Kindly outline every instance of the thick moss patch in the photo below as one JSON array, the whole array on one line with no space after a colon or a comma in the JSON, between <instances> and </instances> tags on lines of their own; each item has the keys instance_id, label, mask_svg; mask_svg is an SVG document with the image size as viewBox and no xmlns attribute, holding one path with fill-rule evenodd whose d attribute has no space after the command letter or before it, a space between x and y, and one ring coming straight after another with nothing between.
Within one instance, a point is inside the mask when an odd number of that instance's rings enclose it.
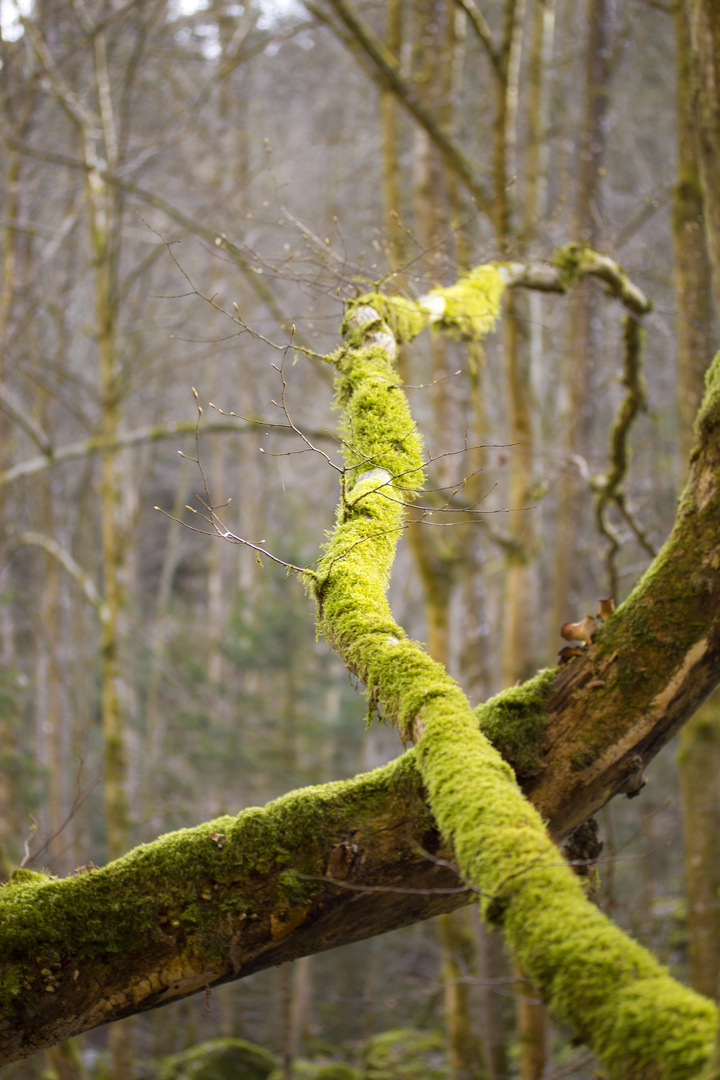
<instances>
[{"instance_id":1,"label":"thick moss patch","mask_svg":"<svg viewBox=\"0 0 720 1080\"><path fill-rule=\"evenodd\" d=\"M517 774L523 777L537 774L543 767L542 743L547 719L546 705L551 692L555 669L549 669L540 673L520 686L508 689L476 707L475 712L481 731L504 758L512 762Z\"/></svg>"}]
</instances>

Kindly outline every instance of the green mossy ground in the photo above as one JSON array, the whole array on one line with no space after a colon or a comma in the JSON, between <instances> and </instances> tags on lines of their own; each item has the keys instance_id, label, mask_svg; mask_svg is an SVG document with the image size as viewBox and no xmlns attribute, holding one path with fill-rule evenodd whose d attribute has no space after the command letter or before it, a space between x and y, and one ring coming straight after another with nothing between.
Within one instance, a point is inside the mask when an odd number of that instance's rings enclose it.
<instances>
[{"instance_id":1,"label":"green mossy ground","mask_svg":"<svg viewBox=\"0 0 720 1080\"><path fill-rule=\"evenodd\" d=\"M356 1069L346 1063L336 1062L321 1063L299 1059L294 1059L292 1065L292 1080L363 1080L362 1074ZM267 1080L285 1080L286 1072L283 1068L277 1068Z\"/></svg>"},{"instance_id":2,"label":"green mossy ground","mask_svg":"<svg viewBox=\"0 0 720 1080\"><path fill-rule=\"evenodd\" d=\"M218 1038L203 1042L187 1050L163 1059L158 1072L158 1080L267 1080L277 1066L277 1059L270 1051L259 1045L235 1038Z\"/></svg>"},{"instance_id":3,"label":"green mossy ground","mask_svg":"<svg viewBox=\"0 0 720 1080\"><path fill-rule=\"evenodd\" d=\"M452 1080L453 1074L446 1057L446 1037L441 1032L422 1032L411 1029L398 1029L384 1032L369 1040L363 1052L362 1075L363 1080Z\"/></svg>"}]
</instances>

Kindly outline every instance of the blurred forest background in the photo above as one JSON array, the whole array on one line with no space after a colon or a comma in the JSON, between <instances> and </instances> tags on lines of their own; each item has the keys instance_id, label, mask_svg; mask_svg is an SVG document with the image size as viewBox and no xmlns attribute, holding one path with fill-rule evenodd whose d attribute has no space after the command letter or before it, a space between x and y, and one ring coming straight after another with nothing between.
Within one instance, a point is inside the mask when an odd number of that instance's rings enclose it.
<instances>
[{"instance_id":1,"label":"blurred forest background","mask_svg":"<svg viewBox=\"0 0 720 1080\"><path fill-rule=\"evenodd\" d=\"M621 312L592 281L561 297L514 291L486 350L429 337L408 348L401 370L432 456L426 504L458 513L427 515L407 530L391 586L394 613L460 680L474 703L557 660L560 624L596 611L599 596L623 600L670 529L685 470L704 369L717 346L695 160L684 15L670 0L366 0L307 0L35 0L21 11L2 2L0 234L0 876L23 864L64 876L104 862L160 834L383 763L401 752L394 732L365 724L365 703L330 650L315 637L313 605L281 566L205 533L203 477L195 461L198 388L201 467L227 528L294 564L311 564L335 516L337 474L291 431L289 417L334 461L331 375L318 356L337 347L344 300L379 285L414 297L455 280L462 269L496 259L548 260L556 246L574 240L615 257L655 304L646 320L646 395L638 384L629 469L598 529L598 478L611 468L610 430L624 397ZM279 1076L316 1077L321 1063L346 1061L367 1078L591 1077L593 1060L549 1024L497 938L486 934L470 910L274 970L90 1035L6 1070L12 1078L156 1076L160 1060L216 1036L246 1038L275 1053ZM654 764L640 799L615 801L601 812L598 899L604 908L697 989L714 996L720 971L720 717L712 701ZM419 1048L411 1035L376 1039L397 1029L439 1033Z\"/></svg>"}]
</instances>

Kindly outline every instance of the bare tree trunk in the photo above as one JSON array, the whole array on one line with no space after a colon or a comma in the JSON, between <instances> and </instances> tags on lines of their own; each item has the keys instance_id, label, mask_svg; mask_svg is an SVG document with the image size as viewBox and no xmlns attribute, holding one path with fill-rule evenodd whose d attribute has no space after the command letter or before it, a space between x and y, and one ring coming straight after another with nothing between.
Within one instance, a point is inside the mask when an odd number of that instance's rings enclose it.
<instances>
[{"instance_id":1,"label":"bare tree trunk","mask_svg":"<svg viewBox=\"0 0 720 1080\"><path fill-rule=\"evenodd\" d=\"M699 151L700 173L703 191L706 233L710 260L713 271L713 287L716 313L720 308L720 168L720 53L720 8L714 0L685 0L691 39L691 80Z\"/></svg>"},{"instance_id":2,"label":"bare tree trunk","mask_svg":"<svg viewBox=\"0 0 720 1080\"><path fill-rule=\"evenodd\" d=\"M443 980L445 999L446 1017L449 1033L449 1056L450 1064L458 1080L483 1080L486 1076L476 1023L472 1015L471 989L472 981L477 976L477 947L470 908L444 915L438 918L440 939L443 949Z\"/></svg>"},{"instance_id":3,"label":"bare tree trunk","mask_svg":"<svg viewBox=\"0 0 720 1080\"><path fill-rule=\"evenodd\" d=\"M293 1058L301 1057L304 1051L306 1039L310 1028L312 1004L312 957L302 957L293 963L291 970L291 996L288 1023L288 1045Z\"/></svg>"},{"instance_id":4,"label":"bare tree trunk","mask_svg":"<svg viewBox=\"0 0 720 1080\"><path fill-rule=\"evenodd\" d=\"M391 270L397 270L406 259L405 228L403 221L401 194L399 142L399 110L396 97L386 86L380 91L380 106L382 141L383 181L383 195L388 260ZM387 6L385 43L390 55L400 62L403 39L403 0L388 0Z\"/></svg>"},{"instance_id":5,"label":"bare tree trunk","mask_svg":"<svg viewBox=\"0 0 720 1080\"><path fill-rule=\"evenodd\" d=\"M504 614L502 660L503 685L508 686L529 676L534 668L531 630L535 623L536 583L532 568L533 526L531 513L522 509L528 505L534 470L530 377L526 360L528 343L522 330L521 316L527 307L525 299L508 293L505 299L505 323L504 360L509 409L509 441L514 445L511 451L508 502L511 508L510 537L514 549L508 560ZM496 229L502 251L509 251L517 212L514 203L512 182L516 173L517 120L519 101L519 79L526 0L507 0L500 69L501 78L496 79L495 162ZM545 1066L547 1017L545 1011L527 984L527 991L516 994L516 1012L520 1043L520 1074L523 1080L537 1080ZM537 198L537 189L531 189L528 198ZM523 217L532 216L529 207Z\"/></svg>"},{"instance_id":6,"label":"bare tree trunk","mask_svg":"<svg viewBox=\"0 0 720 1080\"><path fill-rule=\"evenodd\" d=\"M590 374L595 348L593 337L593 316L598 304L597 293L585 283L580 285L574 296L569 331L570 339L564 360L562 382L565 404L561 421L563 425L566 469L560 481L554 565L554 592L551 627L553 634L572 615L580 572L577 562L578 539L583 529L582 506L590 507L585 488L579 484L572 458L583 451L589 418L587 410ZM584 91L584 116L577 163L578 183L573 219L573 234L578 243L592 247L596 246L600 230L600 189L606 145L606 121L609 105L614 0L588 0L588 36L586 50L586 73Z\"/></svg>"},{"instance_id":7,"label":"bare tree trunk","mask_svg":"<svg viewBox=\"0 0 720 1080\"><path fill-rule=\"evenodd\" d=\"M690 76L690 41L685 9L680 4L675 11L677 70L677 109L678 175L674 197L675 285L679 422L680 426L680 464L682 478L686 475L693 438L693 426L704 390L704 376L713 354L714 329L710 263L703 224L704 211L697 152L697 137Z\"/></svg>"},{"instance_id":8,"label":"bare tree trunk","mask_svg":"<svg viewBox=\"0 0 720 1080\"><path fill-rule=\"evenodd\" d=\"M555 0L532 0L532 19L531 46L528 64L528 76L527 141L524 165L525 179L524 213L522 227L522 235L526 245L531 243L537 237L538 223L545 213L547 202L547 177L550 153L549 122L549 71L553 50L555 26Z\"/></svg>"},{"instance_id":9,"label":"bare tree trunk","mask_svg":"<svg viewBox=\"0 0 720 1080\"><path fill-rule=\"evenodd\" d=\"M526 978L519 961L514 959L514 992L518 1022L518 1031L520 1042L520 1074L523 1080L542 1080L547 1060L548 1044L548 1019L547 1012L538 997L537 990L531 981Z\"/></svg>"},{"instance_id":10,"label":"bare tree trunk","mask_svg":"<svg viewBox=\"0 0 720 1080\"><path fill-rule=\"evenodd\" d=\"M718 783L720 772L720 702L716 694L693 718L683 730L679 756L683 819L690 969L690 981L693 988L709 997L717 996L720 971L720 791Z\"/></svg>"},{"instance_id":11,"label":"bare tree trunk","mask_svg":"<svg viewBox=\"0 0 720 1080\"><path fill-rule=\"evenodd\" d=\"M675 278L677 318L677 376L680 431L680 468L685 476L694 437L693 426L704 388L704 376L712 356L713 318L710 266L703 227L704 209L698 166L695 122L690 81L690 39L685 10L680 5L675 12L677 52L678 174L675 196ZM679 763L683 818L691 986L710 997L717 993L720 976L720 792L717 785L720 772L720 698L716 694L698 710L681 732Z\"/></svg>"},{"instance_id":12,"label":"bare tree trunk","mask_svg":"<svg viewBox=\"0 0 720 1080\"><path fill-rule=\"evenodd\" d=\"M4 172L4 199L2 209L3 223L0 227L0 385L4 385L8 373L6 367L13 325L18 279L17 234L11 223L20 217L21 164L19 154L11 150L7 156ZM13 866L17 841L22 827L17 814L18 801L14 797L11 769L0 769L0 881L5 880ZM3 559L0 566L0 668L7 683L14 679L16 659L9 572L7 560ZM14 705L15 685L3 685L5 705L0 710L0 742L9 761L18 751L18 712ZM0 543L4 543L10 533L14 512L12 494L7 491L0 491ZM7 467L12 460L15 439L12 425L5 424L0 453L0 469Z\"/></svg>"},{"instance_id":13,"label":"bare tree trunk","mask_svg":"<svg viewBox=\"0 0 720 1080\"><path fill-rule=\"evenodd\" d=\"M484 1044L488 1073L491 1080L505 1080L510 1073L510 1065L508 1055L508 1032L512 1027L512 1002L507 995L510 984L509 961L502 937L497 931L491 931L482 921L478 927L482 990L481 994L484 1034Z\"/></svg>"}]
</instances>

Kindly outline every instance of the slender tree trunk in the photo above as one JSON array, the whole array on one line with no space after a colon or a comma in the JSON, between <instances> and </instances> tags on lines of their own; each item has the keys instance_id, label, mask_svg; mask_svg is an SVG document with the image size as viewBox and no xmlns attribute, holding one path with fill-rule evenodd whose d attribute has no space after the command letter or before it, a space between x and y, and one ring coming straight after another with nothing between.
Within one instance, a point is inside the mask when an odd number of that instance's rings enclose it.
<instances>
[{"instance_id":1,"label":"slender tree trunk","mask_svg":"<svg viewBox=\"0 0 720 1080\"><path fill-rule=\"evenodd\" d=\"M549 70L553 52L555 25L555 0L532 0L531 46L528 67L527 141L524 165L525 179L525 190L522 234L526 245L531 244L538 234L538 224L544 215L547 204L547 177L550 154L549 121Z\"/></svg>"},{"instance_id":2,"label":"slender tree trunk","mask_svg":"<svg viewBox=\"0 0 720 1080\"><path fill-rule=\"evenodd\" d=\"M564 449L567 465L559 486L558 524L555 539L554 586L551 633L556 637L558 629L572 615L577 597L580 571L577 564L578 540L583 528L582 507L590 508L585 486L579 483L571 458L584 451L589 420L588 404L589 382L595 347L593 339L593 317L598 303L597 292L586 283L581 283L575 292L569 330L570 340L563 365L562 382L565 404L561 418L564 430ZM576 242L596 248L600 233L600 190L604 168L613 28L614 0L588 0L588 31L584 96L584 116L579 147L577 194L573 218L573 231Z\"/></svg>"},{"instance_id":3,"label":"slender tree trunk","mask_svg":"<svg viewBox=\"0 0 720 1080\"><path fill-rule=\"evenodd\" d=\"M481 995L485 1037L484 1043L489 1077L493 1080L505 1080L510 1074L510 1065L508 1057L508 1031L512 1029L512 1002L508 995L510 980L508 955L501 935L481 922L479 926L479 949L482 978Z\"/></svg>"},{"instance_id":4,"label":"slender tree trunk","mask_svg":"<svg viewBox=\"0 0 720 1080\"><path fill-rule=\"evenodd\" d=\"M700 173L703 190L706 232L709 254L713 272L713 287L716 313L720 307L720 6L713 0L685 0L692 46L690 55L692 95L695 108L695 120L698 138Z\"/></svg>"},{"instance_id":5,"label":"slender tree trunk","mask_svg":"<svg viewBox=\"0 0 720 1080\"><path fill-rule=\"evenodd\" d=\"M713 353L714 328L710 264L703 225L704 211L697 153L697 139L690 78L690 44L686 13L681 5L675 10L677 82L678 175L674 197L675 287L677 354L677 381L680 435L680 462L683 479L687 471L693 440L693 425L704 390L704 377Z\"/></svg>"},{"instance_id":6,"label":"slender tree trunk","mask_svg":"<svg viewBox=\"0 0 720 1080\"><path fill-rule=\"evenodd\" d=\"M382 139L383 183L383 194L388 262L393 272L402 265L406 258L405 229L403 221L401 194L399 136L399 108L394 94L384 86L380 93L380 108ZM385 42L388 52L400 62L403 39L403 0L388 0L386 18L386 37Z\"/></svg>"},{"instance_id":7,"label":"slender tree trunk","mask_svg":"<svg viewBox=\"0 0 720 1080\"><path fill-rule=\"evenodd\" d=\"M288 1029L288 1041L290 1052L294 1058L302 1057L304 1051L306 1039L310 1028L312 1004L312 958L308 956L300 958L293 963L291 970L291 996Z\"/></svg>"},{"instance_id":8,"label":"slender tree trunk","mask_svg":"<svg viewBox=\"0 0 720 1080\"><path fill-rule=\"evenodd\" d=\"M704 375L713 354L713 313L710 266L703 227L704 210L697 158L697 144L690 78L690 41L685 9L678 7L675 13L677 56L678 178L674 198L675 276L677 319L677 373L681 466L683 477L687 471L694 437L693 425L704 387ZM679 762L682 801L691 986L708 997L716 994L720 977L720 791L717 784L720 773L720 698L717 694L704 704L681 732Z\"/></svg>"},{"instance_id":9,"label":"slender tree trunk","mask_svg":"<svg viewBox=\"0 0 720 1080\"><path fill-rule=\"evenodd\" d=\"M126 576L127 542L124 508L125 484L130 482L131 472L122 469L120 452L110 451L102 456L100 485L101 549L104 605L102 610L101 651L101 707L103 734L106 849L110 861L120 857L128 848L130 831L127 792L128 769L125 703L127 698L122 641L127 611L127 585ZM98 154L112 170L119 165L117 134L108 69L105 36L99 31L94 38L95 79L101 124L101 133L84 124L82 134L88 168L86 183L91 245L95 266L95 311L100 380L100 434L112 441L120 432L123 395L122 365L118 344L119 293L118 286L122 208L122 197L118 189L110 189L99 175ZM126 1080L133 1075L132 1022L122 1022L110 1026L111 1080Z\"/></svg>"},{"instance_id":10,"label":"slender tree trunk","mask_svg":"<svg viewBox=\"0 0 720 1080\"><path fill-rule=\"evenodd\" d=\"M509 409L509 441L514 445L511 454L508 499L511 508L510 535L514 550L508 561L504 615L502 662L503 682L506 687L530 675L533 669L533 647L531 631L535 620L536 583L531 564L533 543L531 514L523 509L528 505L533 475L533 447L527 341L522 329L526 302L509 293L505 299L505 324L504 358ZM501 67L504 78L496 80L497 96L495 131L495 166L496 228L502 251L510 251L517 210L514 204L512 183L517 169L516 156L520 61L522 53L525 0L508 0L505 10L505 22ZM520 1043L520 1073L523 1080L537 1080L545 1066L547 1016L527 983L516 996L516 1012ZM537 189L531 189L530 197L537 199ZM532 212L526 209L525 218Z\"/></svg>"},{"instance_id":11,"label":"slender tree trunk","mask_svg":"<svg viewBox=\"0 0 720 1080\"><path fill-rule=\"evenodd\" d=\"M444 998L449 1057L457 1079L482 1077L481 1051L471 1013L468 986L460 975L469 963L467 931L461 913L440 916L438 927L443 954ZM459 536L445 535L446 531L418 523L410 529L410 541L424 588L428 648L432 656L446 665L453 665L449 633L451 602L462 553L458 546ZM415 76L423 90L425 101L441 119L447 130L451 130L455 14L453 4L442 0L422 0L415 8L416 25ZM440 279L451 252L448 248L451 240L447 225L451 196L447 171L440 156L424 131L416 130L415 191L416 232L436 281ZM454 365L449 343L439 336L430 342L433 416L432 446L443 446L448 431L457 430L459 403L449 376ZM435 462L436 484L449 484L455 460Z\"/></svg>"},{"instance_id":12,"label":"slender tree trunk","mask_svg":"<svg viewBox=\"0 0 720 1080\"><path fill-rule=\"evenodd\" d=\"M683 730L679 757L683 818L690 971L690 982L694 989L709 997L716 997L720 975L720 787L717 780L720 775L720 700L716 694L693 718Z\"/></svg>"},{"instance_id":13,"label":"slender tree trunk","mask_svg":"<svg viewBox=\"0 0 720 1080\"><path fill-rule=\"evenodd\" d=\"M18 281L17 232L11 225L20 215L21 161L18 153L11 150L7 154L4 171L4 197L2 209L3 223L0 227L0 384L4 384L8 373L6 367L13 327ZM0 709L0 742L9 761L18 751L18 711L15 704L14 674L16 661L9 567L6 559L0 566L0 670L3 674L3 703ZM18 801L14 796L11 769L0 770L0 881L5 880L13 867L16 851L15 846L22 829L17 812ZM3 489L0 493L0 544L4 543L10 533L14 515L13 498L9 491ZM0 452L0 469L6 468L12 460L15 441L13 427L5 423Z\"/></svg>"},{"instance_id":14,"label":"slender tree trunk","mask_svg":"<svg viewBox=\"0 0 720 1080\"><path fill-rule=\"evenodd\" d=\"M477 973L477 948L472 919L472 909L466 908L447 915L440 916L438 920L441 943L443 947L443 975L446 1015L449 1026L449 1057L451 1066L458 1080L480 1080L486 1075L482 1065L480 1043L472 1013L471 984Z\"/></svg>"},{"instance_id":15,"label":"slender tree trunk","mask_svg":"<svg viewBox=\"0 0 720 1080\"><path fill-rule=\"evenodd\" d=\"M512 445L508 497L508 504L511 509L509 534L515 550L508 559L502 660L503 684L510 687L519 679L526 679L533 671L532 627L535 621L535 576L531 567L533 539L532 511L528 510L533 473L533 435L531 418L529 372L524 361L526 354L518 309L524 304L510 292L505 302L505 361L509 408L509 441Z\"/></svg>"},{"instance_id":16,"label":"slender tree trunk","mask_svg":"<svg viewBox=\"0 0 720 1080\"><path fill-rule=\"evenodd\" d=\"M64 692L59 653L63 639L61 600L63 571L56 559L44 552L38 557L44 561L40 618L36 636L35 690L37 761L47 772L45 828L48 836L58 833L65 818L70 804L67 787L69 763L65 748ZM68 837L60 835L51 848L53 871L62 877L71 869L67 856L60 853L68 846ZM44 483L42 496L44 524L44 532L48 535L55 535L49 485Z\"/></svg>"}]
</instances>

